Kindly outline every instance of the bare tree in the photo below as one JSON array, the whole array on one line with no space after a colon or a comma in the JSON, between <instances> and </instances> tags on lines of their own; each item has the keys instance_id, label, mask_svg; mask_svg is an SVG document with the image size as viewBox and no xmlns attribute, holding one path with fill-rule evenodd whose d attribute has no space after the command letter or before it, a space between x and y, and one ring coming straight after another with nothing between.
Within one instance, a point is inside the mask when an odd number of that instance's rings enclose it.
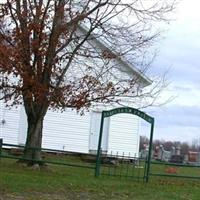
<instances>
[{"instance_id":1,"label":"bare tree","mask_svg":"<svg viewBox=\"0 0 200 200\"><path fill-rule=\"evenodd\" d=\"M42 139L42 129L44 117L49 108L58 109L63 109L70 107L79 110L83 108L88 108L95 103L120 102L122 97L136 98L149 96L153 97L153 91L149 91L144 94L140 90L141 86L137 76L129 76L124 74L123 78L118 76L120 70L114 61L117 57L122 63L124 59L137 63L138 59L144 56L146 51L159 35L153 26L156 22L165 21L168 13L171 12L174 6L174 1L158 0L160 1L124 0L6 0L0 6L0 69L1 77L0 88L2 95L0 98L5 100L9 105L14 105L23 104L27 115L28 125L26 147L24 154L25 158L41 160L40 150L33 150L28 147L40 148ZM144 77L148 68L146 64L140 70ZM100 46L94 47L93 42L94 41Z\"/></svg>"}]
</instances>

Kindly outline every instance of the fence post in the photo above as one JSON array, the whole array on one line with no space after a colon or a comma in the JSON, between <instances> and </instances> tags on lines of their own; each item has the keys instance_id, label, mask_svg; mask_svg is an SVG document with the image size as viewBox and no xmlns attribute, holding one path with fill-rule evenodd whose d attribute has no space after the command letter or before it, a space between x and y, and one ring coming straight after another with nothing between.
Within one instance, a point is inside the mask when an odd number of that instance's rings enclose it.
<instances>
[{"instance_id":1,"label":"fence post","mask_svg":"<svg viewBox=\"0 0 200 200\"><path fill-rule=\"evenodd\" d=\"M1 159L2 150L3 140L4 139L0 138L0 157Z\"/></svg>"},{"instance_id":2,"label":"fence post","mask_svg":"<svg viewBox=\"0 0 200 200\"><path fill-rule=\"evenodd\" d=\"M100 130L99 137L98 146L96 158L95 174L95 177L98 177L100 173L100 169L101 159L100 161L101 157L101 144L103 131L104 119L104 111L102 112L101 121Z\"/></svg>"},{"instance_id":3,"label":"fence post","mask_svg":"<svg viewBox=\"0 0 200 200\"><path fill-rule=\"evenodd\" d=\"M149 147L148 158L147 162L146 177L146 182L148 182L149 178L150 168L151 162L151 158L152 146L153 138L154 124L154 118L151 124L151 129L150 136Z\"/></svg>"}]
</instances>

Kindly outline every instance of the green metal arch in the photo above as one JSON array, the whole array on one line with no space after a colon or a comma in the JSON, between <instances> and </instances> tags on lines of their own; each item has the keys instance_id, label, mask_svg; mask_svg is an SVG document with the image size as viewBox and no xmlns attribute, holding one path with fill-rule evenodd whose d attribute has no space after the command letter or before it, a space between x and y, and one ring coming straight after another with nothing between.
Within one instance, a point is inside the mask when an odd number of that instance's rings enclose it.
<instances>
[{"instance_id":1,"label":"green metal arch","mask_svg":"<svg viewBox=\"0 0 200 200\"><path fill-rule=\"evenodd\" d=\"M131 107L121 107L117 108L105 111L102 111L101 121L99 137L98 147L97 152L96 163L95 172L95 176L98 177L100 173L100 160L101 148L102 136L103 132L104 118L110 117L114 115L116 115L122 113L135 115L141 118L151 124L150 137L149 151L148 156L147 163L147 167L146 169L144 178L147 183L148 181L150 168L151 156L152 144L153 138L154 122L154 118L139 110Z\"/></svg>"},{"instance_id":2,"label":"green metal arch","mask_svg":"<svg viewBox=\"0 0 200 200\"><path fill-rule=\"evenodd\" d=\"M150 123L152 123L154 120L154 118L139 110L131 107L119 107L121 108L117 108L106 111L103 111L102 114L104 118L112 116L118 114L122 113L131 114L135 115L141 118Z\"/></svg>"}]
</instances>

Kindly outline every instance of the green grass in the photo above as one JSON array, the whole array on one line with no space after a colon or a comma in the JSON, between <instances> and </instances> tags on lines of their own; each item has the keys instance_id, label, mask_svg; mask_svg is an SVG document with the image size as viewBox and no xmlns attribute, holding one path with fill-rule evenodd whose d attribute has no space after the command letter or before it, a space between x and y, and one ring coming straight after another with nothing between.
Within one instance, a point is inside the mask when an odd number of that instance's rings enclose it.
<instances>
[{"instance_id":1,"label":"green grass","mask_svg":"<svg viewBox=\"0 0 200 200\"><path fill-rule=\"evenodd\" d=\"M99 200L103 199L112 200L183 200L200 200L200 181L172 178L163 178L151 177L149 183L146 184L141 181L132 180L131 178L127 178L107 176L102 176L99 178L94 178L94 170L90 169L79 168L55 165L49 165L47 170L36 171L22 166L16 163L16 160L6 159L2 158L0 162L0 200L55 200L79 200L77 199L86 200ZM164 169L164 166L156 166L161 173ZM77 160L77 158L72 158L73 161L82 162ZM192 168L189 173L193 173Z\"/></svg>"},{"instance_id":2,"label":"green grass","mask_svg":"<svg viewBox=\"0 0 200 200\"><path fill-rule=\"evenodd\" d=\"M193 165L189 166L187 164L187 168L186 166L167 165L166 166L163 162L161 166L161 164L151 164L151 172L157 174L167 174L167 169L171 168L175 168L176 170L176 174L174 175L179 176L187 176L185 177L189 176L193 177L198 178L200 179L200 167L194 166Z\"/></svg>"}]
</instances>

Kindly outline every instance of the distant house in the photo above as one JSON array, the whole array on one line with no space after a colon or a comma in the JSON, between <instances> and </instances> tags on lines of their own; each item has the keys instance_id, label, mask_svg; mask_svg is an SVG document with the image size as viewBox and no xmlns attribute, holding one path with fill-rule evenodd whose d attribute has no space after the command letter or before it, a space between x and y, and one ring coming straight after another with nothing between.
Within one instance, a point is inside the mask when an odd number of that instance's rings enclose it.
<instances>
[{"instance_id":1,"label":"distant house","mask_svg":"<svg viewBox=\"0 0 200 200\"><path fill-rule=\"evenodd\" d=\"M42 147L61 150L84 153L96 153L99 134L101 113L102 110L114 107L110 105L106 105L99 107L101 106L94 107L88 112L81 116L74 111L69 109L64 112L54 112L50 110L47 113L44 120L43 134ZM139 120L137 116L125 114L119 114L106 119L104 125L104 129L102 143L102 151L110 153L115 153L133 156L139 156L139 136L138 132L139 126ZM0 101L0 138L3 138L4 143L19 144L25 144L27 125L25 112L23 106L16 108L9 109L5 107L4 103ZM136 68L128 62L122 58L116 57L113 62L118 66L118 77L123 77L124 73L127 76L137 76L138 84L142 88L151 84L151 81ZM95 38L93 38L92 42L98 50L107 50L108 48L103 42ZM84 29L80 31L84 32ZM128 105L131 106L135 105Z\"/></svg>"}]
</instances>

